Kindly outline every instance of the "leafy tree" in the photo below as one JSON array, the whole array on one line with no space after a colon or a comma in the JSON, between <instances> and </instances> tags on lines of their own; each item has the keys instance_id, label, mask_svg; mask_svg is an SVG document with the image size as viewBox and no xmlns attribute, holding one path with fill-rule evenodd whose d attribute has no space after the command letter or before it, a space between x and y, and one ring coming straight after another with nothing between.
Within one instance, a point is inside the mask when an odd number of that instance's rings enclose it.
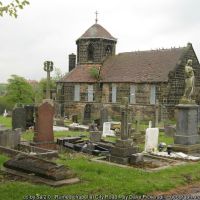
<instances>
[{"instance_id":1,"label":"leafy tree","mask_svg":"<svg viewBox=\"0 0 200 200\"><path fill-rule=\"evenodd\" d=\"M6 108L7 112L8 110L12 110L12 109L14 106L14 104L8 101L8 100L7 96L0 96L0 114L2 114Z\"/></svg>"},{"instance_id":2,"label":"leafy tree","mask_svg":"<svg viewBox=\"0 0 200 200\"><path fill-rule=\"evenodd\" d=\"M32 86L22 77L16 75L12 75L10 79L8 79L7 93L7 97L10 102L12 103L16 103L29 104L34 102L34 92Z\"/></svg>"},{"instance_id":3,"label":"leafy tree","mask_svg":"<svg viewBox=\"0 0 200 200\"><path fill-rule=\"evenodd\" d=\"M15 0L11 1L11 3L4 5L6 4L3 4L1 0L0 1L0 16L3 16L4 13L6 13L10 15L10 16L14 16L15 18L19 15L17 15L17 11L20 9L22 9L25 7L23 6L29 5L29 1L27 0Z\"/></svg>"}]
</instances>

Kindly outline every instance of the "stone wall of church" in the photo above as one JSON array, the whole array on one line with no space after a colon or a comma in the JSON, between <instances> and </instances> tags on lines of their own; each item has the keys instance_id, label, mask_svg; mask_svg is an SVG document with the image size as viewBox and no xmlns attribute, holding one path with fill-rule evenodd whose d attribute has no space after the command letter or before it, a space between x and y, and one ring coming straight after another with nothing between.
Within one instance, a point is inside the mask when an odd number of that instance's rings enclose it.
<instances>
[{"instance_id":1,"label":"stone wall of church","mask_svg":"<svg viewBox=\"0 0 200 200\"><path fill-rule=\"evenodd\" d=\"M165 100L168 99L162 103L168 108L169 117L172 118L174 115L175 105L179 104L179 102L184 93L185 83L185 71L184 73L186 63L187 63L188 58L193 60L193 67L195 75L195 93L193 97L199 105L200 103L200 68L198 60L195 53L193 49L189 44L188 47L188 52L187 50L185 54L181 59L181 60L177 65L175 70L170 72L169 75L169 79L167 87L165 94Z\"/></svg>"},{"instance_id":2,"label":"stone wall of church","mask_svg":"<svg viewBox=\"0 0 200 200\"><path fill-rule=\"evenodd\" d=\"M120 105L123 97L130 97L130 83L120 83L116 84L117 91L116 92L116 103L112 103L112 84L106 83L102 84L96 83L98 84L93 84L93 102L88 102L88 84L84 83L80 84L80 101L74 101L74 88L75 82L74 84L70 83L65 83L64 85L63 99L62 103L64 107L65 116L71 117L73 115L78 115L79 120L82 122L84 118L84 110L86 105L91 105L91 122L96 119L100 118L100 110L102 107L102 103L106 106L109 112L110 118L114 120L120 120ZM150 105L150 97L151 91L150 93L151 85L149 84L140 84L136 86L135 97L136 95L136 102L131 104L130 105L132 116L132 120L139 112L142 119L147 120L154 120L155 105ZM57 98L58 102L62 98Z\"/></svg>"}]
</instances>

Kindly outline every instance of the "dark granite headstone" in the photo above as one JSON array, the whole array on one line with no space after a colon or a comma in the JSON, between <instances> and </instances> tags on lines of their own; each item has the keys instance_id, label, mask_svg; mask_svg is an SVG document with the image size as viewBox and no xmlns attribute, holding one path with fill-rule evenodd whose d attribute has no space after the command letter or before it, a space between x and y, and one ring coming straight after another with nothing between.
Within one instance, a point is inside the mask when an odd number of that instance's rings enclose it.
<instances>
[{"instance_id":1,"label":"dark granite headstone","mask_svg":"<svg viewBox=\"0 0 200 200\"><path fill-rule=\"evenodd\" d=\"M21 107L17 107L13 109L12 116L12 128L13 130L17 128L21 128L22 131L25 131L26 129L26 113L25 108Z\"/></svg>"},{"instance_id":2,"label":"dark granite headstone","mask_svg":"<svg viewBox=\"0 0 200 200\"><path fill-rule=\"evenodd\" d=\"M30 105L26 105L24 106L26 118L26 128L28 128L32 126L34 126L34 106Z\"/></svg>"},{"instance_id":3,"label":"dark granite headstone","mask_svg":"<svg viewBox=\"0 0 200 200\"><path fill-rule=\"evenodd\" d=\"M90 104L86 104L85 107L84 111L84 115L83 124L88 124L91 120L91 109L92 105Z\"/></svg>"}]
</instances>

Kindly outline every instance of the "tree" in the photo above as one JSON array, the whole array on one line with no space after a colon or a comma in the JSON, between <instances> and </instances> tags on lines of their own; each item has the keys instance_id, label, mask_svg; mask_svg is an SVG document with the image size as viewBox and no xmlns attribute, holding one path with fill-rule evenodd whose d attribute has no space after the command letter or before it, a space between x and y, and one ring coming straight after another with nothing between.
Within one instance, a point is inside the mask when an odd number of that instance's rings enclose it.
<instances>
[{"instance_id":1,"label":"tree","mask_svg":"<svg viewBox=\"0 0 200 200\"><path fill-rule=\"evenodd\" d=\"M10 3L5 5L6 4L3 4L1 0L0 1L0 16L2 17L4 13L6 13L13 17L14 15L15 19L18 15L17 16L17 12L19 9L23 9L25 7L23 6L29 5L29 1L27 0L14 0Z\"/></svg>"},{"instance_id":2,"label":"tree","mask_svg":"<svg viewBox=\"0 0 200 200\"><path fill-rule=\"evenodd\" d=\"M30 104L34 102L34 92L32 86L22 77L16 75L12 75L10 79L8 79L7 93L7 97L10 102L15 104L16 103L26 104Z\"/></svg>"}]
</instances>

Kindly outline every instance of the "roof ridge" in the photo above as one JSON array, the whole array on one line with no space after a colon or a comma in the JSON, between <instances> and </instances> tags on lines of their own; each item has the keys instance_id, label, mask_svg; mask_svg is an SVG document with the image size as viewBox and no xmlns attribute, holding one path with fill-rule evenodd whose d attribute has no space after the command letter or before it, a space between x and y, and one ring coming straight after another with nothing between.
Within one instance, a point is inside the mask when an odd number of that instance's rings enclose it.
<instances>
[{"instance_id":1,"label":"roof ridge","mask_svg":"<svg viewBox=\"0 0 200 200\"><path fill-rule=\"evenodd\" d=\"M152 52L156 52L169 51L173 51L174 50L187 48L187 46L182 46L184 47L178 47L164 48L153 49L147 50L139 50L135 51L125 52L118 53L118 55L132 53L137 53Z\"/></svg>"}]
</instances>

